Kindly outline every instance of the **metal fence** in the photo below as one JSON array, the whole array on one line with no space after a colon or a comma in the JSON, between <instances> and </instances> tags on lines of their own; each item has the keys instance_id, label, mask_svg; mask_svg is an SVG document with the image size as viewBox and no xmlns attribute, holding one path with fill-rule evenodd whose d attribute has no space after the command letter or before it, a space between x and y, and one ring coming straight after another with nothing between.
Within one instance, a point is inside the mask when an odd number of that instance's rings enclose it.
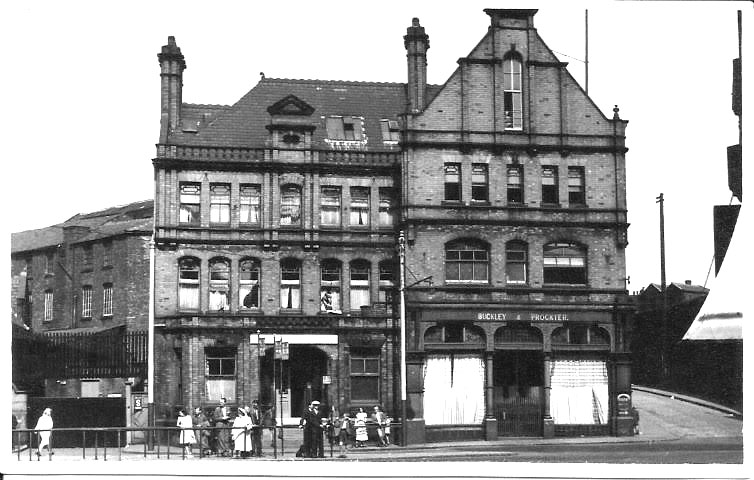
<instances>
[{"instance_id":1,"label":"metal fence","mask_svg":"<svg viewBox=\"0 0 754 480\"><path fill-rule=\"evenodd\" d=\"M80 440L76 445L57 449L66 455L57 455L61 459L70 459L74 456L83 460L120 460L137 457L148 459L172 459L203 458L211 456L219 456L215 445L211 443L205 449L200 441L205 435L211 439L223 434L227 435L235 429L231 425L224 427L196 427L192 429L198 442L191 444L190 455L179 443L181 429L174 427L117 427L53 428L51 432L49 452L45 451L40 456L37 452L38 432L32 429L13 429L13 437L14 453L18 461L52 461L56 452L55 439L56 435L66 434L67 439L77 435ZM288 455L295 455L302 445L302 433L297 425L286 425L269 427L254 427L244 430L244 450L251 450L251 439L249 433L255 429L262 430L261 434L263 445L272 449L272 457L276 459ZM325 456L333 457L338 444L337 438L330 442L326 433L323 437L323 448ZM127 439L137 437L140 443L128 443ZM390 425L396 428L400 433L400 423ZM230 438L231 452L233 451L233 440ZM208 454L206 450L212 450L213 454ZM374 429L377 425L370 425Z\"/></svg>"}]
</instances>

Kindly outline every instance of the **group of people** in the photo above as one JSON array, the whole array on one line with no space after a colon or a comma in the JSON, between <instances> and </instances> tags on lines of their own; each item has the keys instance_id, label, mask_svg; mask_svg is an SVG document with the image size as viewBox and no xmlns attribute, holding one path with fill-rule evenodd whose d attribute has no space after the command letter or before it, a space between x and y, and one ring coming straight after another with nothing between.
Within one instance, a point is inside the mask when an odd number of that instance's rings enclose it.
<instances>
[{"instance_id":1,"label":"group of people","mask_svg":"<svg viewBox=\"0 0 754 480\"><path fill-rule=\"evenodd\" d=\"M185 456L191 457L193 444L197 444L204 455L213 455L237 458L262 457L262 437L263 417L258 401L254 400L250 406L238 407L235 417L231 419L231 411L227 404L226 398L221 398L220 403L214 410L210 418L198 406L194 411L193 419L182 408L178 413L177 426L180 430L179 442L183 448Z\"/></svg>"},{"instance_id":2,"label":"group of people","mask_svg":"<svg viewBox=\"0 0 754 480\"><path fill-rule=\"evenodd\" d=\"M320 412L321 405L319 401L312 401L302 415L300 425L303 430L303 443L296 456L312 458L324 458L324 449L323 434L326 433L331 447L337 443L339 450L339 457L344 458L348 447L357 448L366 446L368 439L367 423L370 421L376 425L377 439L377 446L386 447L390 444L390 427L391 419L383 412L379 406L375 406L370 418L363 408L359 408L357 413L352 417L346 413L338 416L333 406L327 414Z\"/></svg>"}]
</instances>

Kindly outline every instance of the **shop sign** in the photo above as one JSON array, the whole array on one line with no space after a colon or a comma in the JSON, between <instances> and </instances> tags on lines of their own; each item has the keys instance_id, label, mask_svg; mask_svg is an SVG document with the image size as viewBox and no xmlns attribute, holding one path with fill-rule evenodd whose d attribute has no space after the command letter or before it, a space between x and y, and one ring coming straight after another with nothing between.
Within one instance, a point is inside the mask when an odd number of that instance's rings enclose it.
<instances>
[{"instance_id":1,"label":"shop sign","mask_svg":"<svg viewBox=\"0 0 754 480\"><path fill-rule=\"evenodd\" d=\"M617 407L619 415L628 415L630 411L631 401L631 397L627 394L623 393L618 395L617 396Z\"/></svg>"},{"instance_id":2,"label":"shop sign","mask_svg":"<svg viewBox=\"0 0 754 480\"><path fill-rule=\"evenodd\" d=\"M549 313L545 312L479 312L477 315L477 320L484 321L518 321L541 322L567 322L569 319L568 314L564 313L557 313L553 312Z\"/></svg>"}]
</instances>

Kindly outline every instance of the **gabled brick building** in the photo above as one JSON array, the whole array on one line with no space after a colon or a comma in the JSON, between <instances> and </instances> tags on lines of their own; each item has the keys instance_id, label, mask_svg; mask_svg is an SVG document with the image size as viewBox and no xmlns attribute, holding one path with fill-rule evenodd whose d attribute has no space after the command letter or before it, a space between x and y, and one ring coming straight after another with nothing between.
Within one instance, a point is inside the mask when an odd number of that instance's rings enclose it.
<instances>
[{"instance_id":1,"label":"gabled brick building","mask_svg":"<svg viewBox=\"0 0 754 480\"><path fill-rule=\"evenodd\" d=\"M78 214L60 224L41 229L12 233L11 240L12 317L14 327L14 381L20 384L33 383L37 394L71 397L98 396L124 392L124 381L132 377L137 389L142 388L146 375L146 351L149 287L149 242L152 229L153 201L148 200L86 214Z\"/></svg>"},{"instance_id":2,"label":"gabled brick building","mask_svg":"<svg viewBox=\"0 0 754 480\"><path fill-rule=\"evenodd\" d=\"M259 397L266 405L279 401L284 418L295 418L311 397L344 411L380 403L394 416L400 416L400 340L395 296L398 232L405 231L409 436L415 441L454 437L494 438L498 435L623 434L630 430L617 396L630 393L630 364L624 332L630 311L625 284L626 211L625 190L625 125L616 108L611 119L598 109L538 35L533 25L534 10L485 10L492 20L489 30L443 86L426 85L428 36L416 18L404 37L409 78L406 84L264 78L233 106L197 105L182 102L184 56L171 36L159 55L162 84L161 134L154 163L156 183L156 400L159 416L170 415L175 405L206 406L223 396L240 405ZM291 358L273 366L272 338L289 342Z\"/></svg>"}]
</instances>

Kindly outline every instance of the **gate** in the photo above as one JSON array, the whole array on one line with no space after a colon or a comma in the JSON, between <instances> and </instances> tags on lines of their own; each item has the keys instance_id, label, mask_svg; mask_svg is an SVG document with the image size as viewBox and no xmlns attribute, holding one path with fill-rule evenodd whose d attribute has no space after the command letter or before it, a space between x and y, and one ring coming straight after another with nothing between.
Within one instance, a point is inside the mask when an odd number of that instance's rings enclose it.
<instances>
[{"instance_id":1,"label":"gate","mask_svg":"<svg viewBox=\"0 0 754 480\"><path fill-rule=\"evenodd\" d=\"M508 398L496 399L495 404L494 411L498 427L498 435L503 436L541 436L543 423L543 409L538 395L525 397L517 396L513 396Z\"/></svg>"}]
</instances>

